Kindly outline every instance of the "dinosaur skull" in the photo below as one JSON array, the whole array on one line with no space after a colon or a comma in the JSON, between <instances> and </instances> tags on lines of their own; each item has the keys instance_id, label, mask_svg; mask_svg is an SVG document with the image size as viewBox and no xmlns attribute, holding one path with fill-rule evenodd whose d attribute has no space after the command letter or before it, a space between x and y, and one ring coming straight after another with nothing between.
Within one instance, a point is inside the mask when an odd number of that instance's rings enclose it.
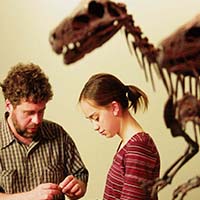
<instances>
[{"instance_id":1,"label":"dinosaur skull","mask_svg":"<svg viewBox=\"0 0 200 200\"><path fill-rule=\"evenodd\" d=\"M184 126L187 122L192 121L197 124L199 125L200 123L200 101L194 96L188 93L184 95L183 98L178 101L177 102L177 113L179 122Z\"/></svg>"},{"instance_id":2,"label":"dinosaur skull","mask_svg":"<svg viewBox=\"0 0 200 200\"><path fill-rule=\"evenodd\" d=\"M195 77L199 76L200 72L200 50L199 52L200 46L200 15L197 15L196 17L187 23L182 26L172 34L160 43L163 50L160 57L159 61L159 65L164 68L167 68L168 72L173 72L177 74L182 74L185 76L195 76Z\"/></svg>"},{"instance_id":3,"label":"dinosaur skull","mask_svg":"<svg viewBox=\"0 0 200 200\"><path fill-rule=\"evenodd\" d=\"M125 5L120 3L115 3L108 0L90 0L86 7L83 7L71 16L64 19L55 29L50 35L49 40L52 47L54 51L58 54L63 54L65 64L69 64L74 62L82 58L86 54L90 52L96 48L100 46L113 36L123 25L123 21L127 19L127 14Z\"/></svg>"}]
</instances>

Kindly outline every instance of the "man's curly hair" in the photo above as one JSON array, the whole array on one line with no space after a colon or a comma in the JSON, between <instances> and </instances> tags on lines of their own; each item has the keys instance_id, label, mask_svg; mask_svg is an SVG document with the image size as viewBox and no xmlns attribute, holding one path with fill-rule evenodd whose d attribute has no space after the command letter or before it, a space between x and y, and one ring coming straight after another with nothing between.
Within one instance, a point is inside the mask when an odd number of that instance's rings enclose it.
<instances>
[{"instance_id":1,"label":"man's curly hair","mask_svg":"<svg viewBox=\"0 0 200 200\"><path fill-rule=\"evenodd\" d=\"M52 99L53 95L52 89L47 76L44 73L39 66L32 63L27 64L19 63L11 68L11 69L8 73L7 77L4 79L3 83L0 83L0 85L2 88L3 94L5 99L8 99L14 106L19 105L22 99L26 100L30 100L35 103L46 101L47 102Z\"/></svg>"}]
</instances>

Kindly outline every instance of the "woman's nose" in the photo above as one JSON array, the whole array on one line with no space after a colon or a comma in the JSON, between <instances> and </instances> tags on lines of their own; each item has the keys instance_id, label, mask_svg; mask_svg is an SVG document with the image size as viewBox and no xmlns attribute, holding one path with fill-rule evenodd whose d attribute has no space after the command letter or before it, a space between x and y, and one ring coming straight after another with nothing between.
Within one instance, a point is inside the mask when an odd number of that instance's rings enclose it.
<instances>
[{"instance_id":1,"label":"woman's nose","mask_svg":"<svg viewBox=\"0 0 200 200\"><path fill-rule=\"evenodd\" d=\"M92 122L93 126L93 128L96 132L97 131L99 130L99 126L96 122Z\"/></svg>"}]
</instances>

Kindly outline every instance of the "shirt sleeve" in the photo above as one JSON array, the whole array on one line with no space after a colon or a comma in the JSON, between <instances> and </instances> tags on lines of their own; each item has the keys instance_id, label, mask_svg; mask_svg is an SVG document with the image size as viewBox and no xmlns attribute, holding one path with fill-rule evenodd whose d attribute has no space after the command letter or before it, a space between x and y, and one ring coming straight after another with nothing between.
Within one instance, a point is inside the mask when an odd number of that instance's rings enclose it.
<instances>
[{"instance_id":1,"label":"shirt sleeve","mask_svg":"<svg viewBox=\"0 0 200 200\"><path fill-rule=\"evenodd\" d=\"M142 184L146 182L146 181L150 181L154 179L158 176L159 176L159 162L158 154L156 150L152 141L136 141L128 146L127 149L124 160L125 174L124 183L120 200L130 200L128 199L146 200L146 199L150 200L150 193L142 187Z\"/></svg>"},{"instance_id":2,"label":"shirt sleeve","mask_svg":"<svg viewBox=\"0 0 200 200\"><path fill-rule=\"evenodd\" d=\"M77 178L81 180L85 183L89 182L88 181L88 178L89 174L87 169L81 158L80 154L74 142L70 136L69 135L66 144L66 159L67 157L66 165L68 172L73 175Z\"/></svg>"}]
</instances>

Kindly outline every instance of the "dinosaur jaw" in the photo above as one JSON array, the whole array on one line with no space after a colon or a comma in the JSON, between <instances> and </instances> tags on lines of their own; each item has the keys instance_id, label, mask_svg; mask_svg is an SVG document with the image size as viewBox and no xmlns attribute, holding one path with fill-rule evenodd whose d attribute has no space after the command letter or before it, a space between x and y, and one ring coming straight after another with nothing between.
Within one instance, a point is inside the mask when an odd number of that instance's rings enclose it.
<instances>
[{"instance_id":1,"label":"dinosaur jaw","mask_svg":"<svg viewBox=\"0 0 200 200\"><path fill-rule=\"evenodd\" d=\"M99 29L93 30L95 31L91 32L84 37L79 40L78 40L73 43L68 44L68 47L64 48L62 53L63 55L65 65L66 64L70 64L75 62L79 60L84 57L84 56L102 45L114 35L121 27L121 25L119 24L114 26L113 28L113 23L115 22L113 22L107 25L101 26L101 30Z\"/></svg>"},{"instance_id":2,"label":"dinosaur jaw","mask_svg":"<svg viewBox=\"0 0 200 200\"><path fill-rule=\"evenodd\" d=\"M58 54L63 54L64 64L70 64L79 60L87 54L96 48L99 47L112 37L124 24L129 18L127 14L125 5L112 2L108 0L95 0L90 1L87 7L81 7L81 9L73 15L64 19L50 34L49 41L51 45L53 50Z\"/></svg>"}]
</instances>

